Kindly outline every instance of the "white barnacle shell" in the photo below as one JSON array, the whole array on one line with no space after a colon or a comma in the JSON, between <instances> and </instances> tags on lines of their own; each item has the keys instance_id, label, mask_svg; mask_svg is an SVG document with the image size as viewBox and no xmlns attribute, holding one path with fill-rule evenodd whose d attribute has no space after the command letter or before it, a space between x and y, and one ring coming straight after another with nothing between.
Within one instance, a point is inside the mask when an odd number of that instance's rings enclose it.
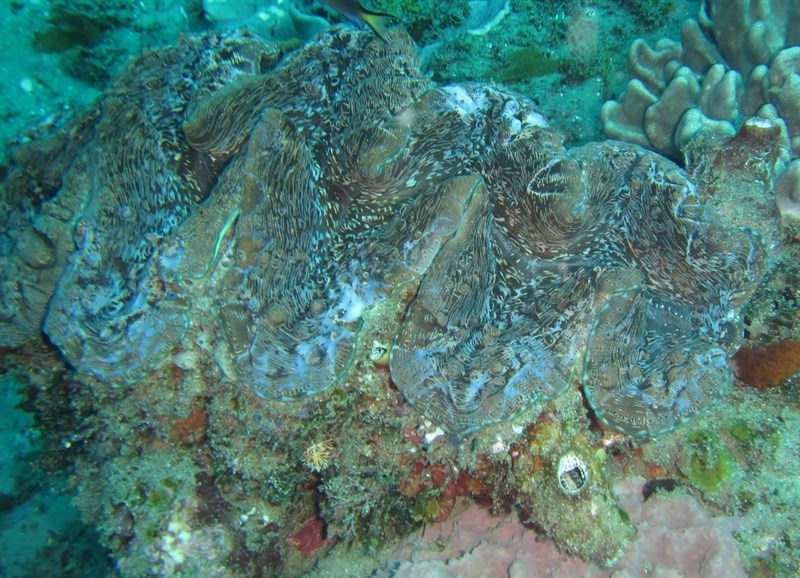
<instances>
[{"instance_id":1,"label":"white barnacle shell","mask_svg":"<svg viewBox=\"0 0 800 578\"><path fill-rule=\"evenodd\" d=\"M568 452L561 457L558 463L557 478L559 486L564 493L570 496L578 495L586 486L589 480L589 471L587 466L583 460L574 452Z\"/></svg>"},{"instance_id":2,"label":"white barnacle shell","mask_svg":"<svg viewBox=\"0 0 800 578\"><path fill-rule=\"evenodd\" d=\"M370 352L370 359L374 364L379 365L386 365L388 362L389 347L385 344L377 341L373 341L372 348Z\"/></svg>"}]
</instances>

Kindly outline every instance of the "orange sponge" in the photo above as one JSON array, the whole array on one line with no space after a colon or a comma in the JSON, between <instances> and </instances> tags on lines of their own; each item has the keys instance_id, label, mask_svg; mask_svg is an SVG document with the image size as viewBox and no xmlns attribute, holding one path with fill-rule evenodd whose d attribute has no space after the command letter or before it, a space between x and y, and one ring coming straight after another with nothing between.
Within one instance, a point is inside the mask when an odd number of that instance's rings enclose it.
<instances>
[{"instance_id":1,"label":"orange sponge","mask_svg":"<svg viewBox=\"0 0 800 578\"><path fill-rule=\"evenodd\" d=\"M741 348L733 357L735 373L739 380L760 390L780 384L800 371L800 340L787 340L756 348Z\"/></svg>"}]
</instances>

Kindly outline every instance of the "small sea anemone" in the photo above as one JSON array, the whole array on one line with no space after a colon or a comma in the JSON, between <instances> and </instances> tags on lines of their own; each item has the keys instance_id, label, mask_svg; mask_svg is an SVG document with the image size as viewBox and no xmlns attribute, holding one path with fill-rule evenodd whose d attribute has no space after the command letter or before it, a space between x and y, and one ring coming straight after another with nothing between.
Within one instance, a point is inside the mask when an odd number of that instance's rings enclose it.
<instances>
[{"instance_id":1,"label":"small sea anemone","mask_svg":"<svg viewBox=\"0 0 800 578\"><path fill-rule=\"evenodd\" d=\"M311 471L319 473L329 467L331 463L332 451L334 448L332 440L328 439L310 445L305 451L303 461L306 467Z\"/></svg>"}]
</instances>

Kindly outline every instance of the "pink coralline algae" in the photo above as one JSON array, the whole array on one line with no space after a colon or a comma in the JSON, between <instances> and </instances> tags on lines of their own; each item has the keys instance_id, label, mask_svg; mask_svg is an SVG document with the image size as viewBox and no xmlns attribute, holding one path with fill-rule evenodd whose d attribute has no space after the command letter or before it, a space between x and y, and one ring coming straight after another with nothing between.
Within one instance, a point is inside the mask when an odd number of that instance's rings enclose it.
<instances>
[{"instance_id":1,"label":"pink coralline algae","mask_svg":"<svg viewBox=\"0 0 800 578\"><path fill-rule=\"evenodd\" d=\"M643 502L641 491L644 480L633 478L622 482L617 491L622 503L628 510L637 533L629 549L612 570L601 569L574 556L566 555L552 542L525 530L514 518L494 518L484 509L473 507L428 530L422 540L406 546L398 552L390 575L396 578L419 576L509 576L522 578L549 577L623 578L647 575L660 576L711 578L722 576L733 578L748 576L732 535L742 524L741 520L711 516L689 495L659 496ZM447 543L447 548L442 552L441 543Z\"/></svg>"},{"instance_id":2,"label":"pink coralline algae","mask_svg":"<svg viewBox=\"0 0 800 578\"><path fill-rule=\"evenodd\" d=\"M40 327L75 369L113 383L128 384L140 379L180 346L189 326L213 316L225 343L214 355L231 379L270 399L295 400L325 390L348 375L357 351L364 313L409 287L413 293L391 347L389 370L393 381L411 406L450 433L464 434L518 414L533 403L558 396L577 378L591 407L607 426L635 435L652 435L675 428L717 400L733 378L726 358L742 341L737 312L759 278L763 251L756 233L723 227L689 177L674 164L639 147L611 141L568 150L529 100L484 84L437 85L421 74L414 46L405 32L391 30L386 43L369 34L340 30L325 34L277 64L275 47L246 35L186 37L179 46L149 53L135 62L90 111L50 139L20 148L4 191L2 335L18 345Z\"/></svg>"}]
</instances>

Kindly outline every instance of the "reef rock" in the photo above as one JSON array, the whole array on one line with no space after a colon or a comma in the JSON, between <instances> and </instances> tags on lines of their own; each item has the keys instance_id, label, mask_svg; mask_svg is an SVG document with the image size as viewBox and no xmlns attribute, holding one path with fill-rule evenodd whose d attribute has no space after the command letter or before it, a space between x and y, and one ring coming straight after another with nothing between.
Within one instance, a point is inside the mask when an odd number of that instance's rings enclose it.
<instances>
[{"instance_id":1,"label":"reef rock","mask_svg":"<svg viewBox=\"0 0 800 578\"><path fill-rule=\"evenodd\" d=\"M177 348L202 304L211 299L226 350L217 354L233 380L268 398L292 401L326 389L347 375L357 349L363 314L410 283L415 294L397 331L388 364L393 381L411 405L454 435L513 417L534 402L557 396L578 379L596 415L609 426L637 436L671 430L718 399L732 379L726 358L742 340L736 313L761 273L762 248L755 232L723 229L689 178L673 163L634 145L609 142L569 150L527 99L481 84L438 86L421 74L415 48L405 33L393 30L387 44L367 33L339 30L325 34L276 65L274 46L244 35L188 37L177 47L147 54L133 64L89 113L51 139L22 148L2 194L9 211L3 238L3 344L17 345L40 327L74 367L110 383L131 384Z\"/></svg>"}]
</instances>

